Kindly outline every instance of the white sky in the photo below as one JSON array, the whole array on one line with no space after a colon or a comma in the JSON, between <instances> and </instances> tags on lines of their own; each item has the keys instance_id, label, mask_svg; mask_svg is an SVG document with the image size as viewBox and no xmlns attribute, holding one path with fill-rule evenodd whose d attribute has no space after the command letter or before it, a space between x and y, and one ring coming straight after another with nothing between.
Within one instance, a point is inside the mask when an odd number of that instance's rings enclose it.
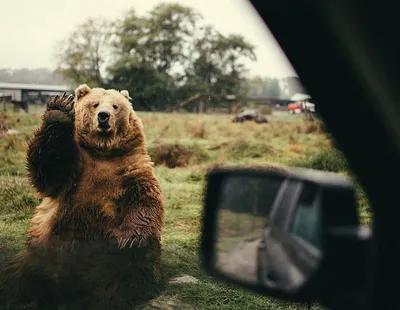
<instances>
[{"instance_id":1,"label":"white sky","mask_svg":"<svg viewBox=\"0 0 400 310\"><path fill-rule=\"evenodd\" d=\"M90 17L97 17L116 18L133 7L139 15L145 13L161 2L175 2L190 6L194 8L203 15L205 23L212 25L223 34L236 33L242 34L250 43L256 46L257 62L250 62L248 66L251 75L271 76L280 77L296 74L267 28L247 0L177 0L173 1L151 0L70 0L66 1L48 0L3 0L1 5L2 13L0 20L0 68L19 68L26 67L31 68L46 67L54 69L56 65L55 60L56 42L65 38L73 31L76 26Z\"/></svg>"}]
</instances>

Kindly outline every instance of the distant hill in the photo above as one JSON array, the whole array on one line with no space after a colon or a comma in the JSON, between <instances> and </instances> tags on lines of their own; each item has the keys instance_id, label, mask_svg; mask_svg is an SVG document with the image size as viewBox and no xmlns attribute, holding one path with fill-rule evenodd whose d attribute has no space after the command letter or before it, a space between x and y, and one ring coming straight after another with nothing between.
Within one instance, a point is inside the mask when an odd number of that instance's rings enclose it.
<instances>
[{"instance_id":1,"label":"distant hill","mask_svg":"<svg viewBox=\"0 0 400 310\"><path fill-rule=\"evenodd\" d=\"M0 82L9 83L19 83L36 84L59 85L68 85L64 80L61 75L54 72L46 68L29 69L27 68L16 69L2 68L0 71Z\"/></svg>"}]
</instances>

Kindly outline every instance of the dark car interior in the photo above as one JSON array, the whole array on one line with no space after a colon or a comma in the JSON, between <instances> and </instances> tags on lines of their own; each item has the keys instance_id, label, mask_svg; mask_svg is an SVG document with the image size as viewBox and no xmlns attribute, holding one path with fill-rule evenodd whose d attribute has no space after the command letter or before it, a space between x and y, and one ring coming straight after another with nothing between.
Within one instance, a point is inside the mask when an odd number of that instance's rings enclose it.
<instances>
[{"instance_id":1,"label":"dark car interior","mask_svg":"<svg viewBox=\"0 0 400 310\"><path fill-rule=\"evenodd\" d=\"M397 226L400 210L396 205L398 201L400 166L400 112L398 80L398 73L400 69L399 48L395 41L398 35L397 7L395 2L387 1L374 2L370 1L293 1L289 0L275 1L251 0L252 4L273 34L284 52L302 80L305 87L315 100L318 112L326 124L328 132L332 134L338 147L343 151L349 161L351 170L367 192L374 216L372 237L363 253L347 244L347 259L341 261L337 253L328 250L325 255L344 269L348 268L349 260L356 260L352 263L365 264L366 268L354 270L347 269L347 273L341 273L342 278L333 284L339 289L331 289L328 307L332 309L400 309L400 301L397 295L397 282L400 272L397 266L400 256ZM347 280L359 278L357 293L349 291L346 299L340 294L333 296L342 287L352 288L347 286ZM290 295L278 297L284 299L290 299ZM213 228L206 225L203 232ZM207 254L207 248L203 248L203 256ZM225 277L225 281L235 282ZM273 297L273 293L263 293ZM312 292L308 298L312 298Z\"/></svg>"}]
</instances>

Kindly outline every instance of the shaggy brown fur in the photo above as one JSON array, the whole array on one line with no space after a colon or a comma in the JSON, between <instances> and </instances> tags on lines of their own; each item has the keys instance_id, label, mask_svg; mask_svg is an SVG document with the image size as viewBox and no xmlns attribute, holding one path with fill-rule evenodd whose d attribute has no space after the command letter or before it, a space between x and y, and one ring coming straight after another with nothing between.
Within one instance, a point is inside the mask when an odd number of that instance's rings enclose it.
<instances>
[{"instance_id":1,"label":"shaggy brown fur","mask_svg":"<svg viewBox=\"0 0 400 310\"><path fill-rule=\"evenodd\" d=\"M108 90L97 88L91 89L86 85L82 85L75 90L75 96L57 96L49 102L40 127L29 145L27 157L29 175L32 183L43 198L31 222L26 248L15 257L8 268L6 277L2 279L1 291L8 307L14 309L28 303L34 309L57 309L59 304L69 309L127 309L152 297L157 293L160 278L159 269L161 231L164 224L164 200L146 149L142 124L128 101L129 95L127 91ZM100 111L110 116L107 121L102 123L99 116Z\"/></svg>"}]
</instances>

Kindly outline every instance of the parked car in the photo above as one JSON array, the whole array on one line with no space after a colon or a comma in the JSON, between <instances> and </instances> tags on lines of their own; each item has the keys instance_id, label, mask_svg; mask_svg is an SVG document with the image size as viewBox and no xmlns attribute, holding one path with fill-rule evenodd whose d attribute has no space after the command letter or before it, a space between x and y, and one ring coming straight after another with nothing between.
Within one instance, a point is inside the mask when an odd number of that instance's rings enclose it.
<instances>
[{"instance_id":1,"label":"parked car","mask_svg":"<svg viewBox=\"0 0 400 310\"><path fill-rule=\"evenodd\" d=\"M293 288L306 281L307 277L319 263L321 254L320 250L321 246L320 208L322 204L321 197L323 189L316 186L309 182L302 182L292 179L286 179L281 185L274 202L268 220L264 229L258 246L257 265L259 269L258 274L258 280L261 285L271 284L289 289Z\"/></svg>"},{"instance_id":2,"label":"parked car","mask_svg":"<svg viewBox=\"0 0 400 310\"><path fill-rule=\"evenodd\" d=\"M288 112L291 114L295 114L295 113L297 114L302 112L302 106L301 102L298 102L294 103L288 104Z\"/></svg>"},{"instance_id":3,"label":"parked car","mask_svg":"<svg viewBox=\"0 0 400 310\"><path fill-rule=\"evenodd\" d=\"M288 104L288 112L291 114L303 113L307 111L314 113L315 111L315 104L312 103L307 101L301 101L303 102L299 102Z\"/></svg>"}]
</instances>

